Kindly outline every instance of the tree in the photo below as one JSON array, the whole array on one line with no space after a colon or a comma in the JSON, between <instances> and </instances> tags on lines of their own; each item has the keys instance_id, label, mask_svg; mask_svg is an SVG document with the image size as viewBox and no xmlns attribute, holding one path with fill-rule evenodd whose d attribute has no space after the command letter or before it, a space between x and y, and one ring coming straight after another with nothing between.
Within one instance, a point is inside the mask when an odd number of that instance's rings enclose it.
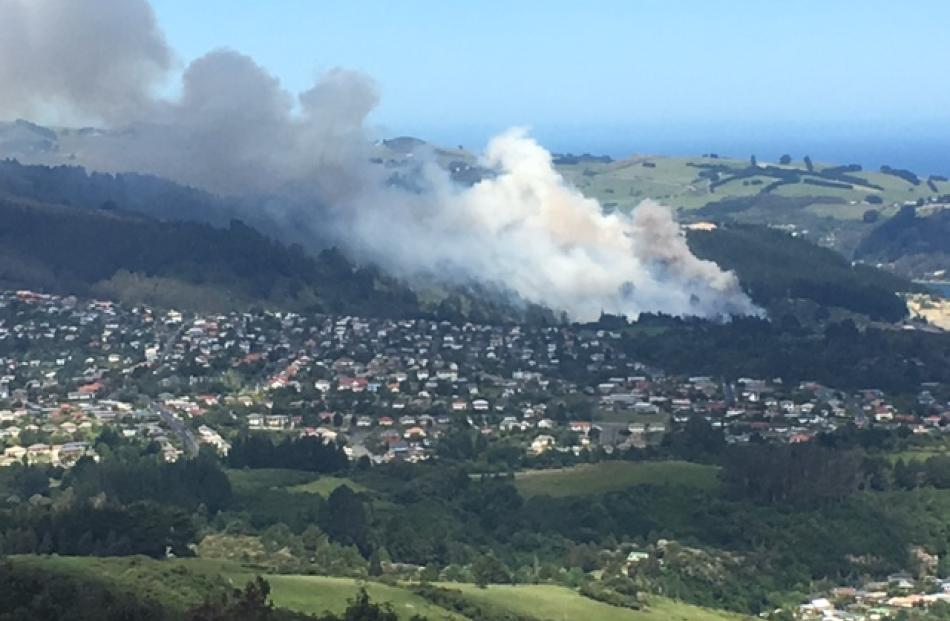
<instances>
[{"instance_id":1,"label":"tree","mask_svg":"<svg viewBox=\"0 0 950 621\"><path fill-rule=\"evenodd\" d=\"M342 485L334 490L327 499L323 523L324 529L332 540L343 545L355 545L365 557L370 551L368 515L365 504L359 495L346 485Z\"/></svg>"},{"instance_id":2,"label":"tree","mask_svg":"<svg viewBox=\"0 0 950 621\"><path fill-rule=\"evenodd\" d=\"M511 583L511 576L506 566L492 553L488 553L480 556L472 563L472 571L477 585L483 588L490 584Z\"/></svg>"},{"instance_id":3,"label":"tree","mask_svg":"<svg viewBox=\"0 0 950 621\"><path fill-rule=\"evenodd\" d=\"M874 223L878 221L880 217L880 212L874 209L869 209L864 212L862 217L862 221L869 224Z\"/></svg>"},{"instance_id":4,"label":"tree","mask_svg":"<svg viewBox=\"0 0 950 621\"><path fill-rule=\"evenodd\" d=\"M360 588L359 592L349 603L340 621L398 621L398 616L388 604L381 606L371 602L368 594L364 588ZM329 618L325 621L332 621Z\"/></svg>"},{"instance_id":5,"label":"tree","mask_svg":"<svg viewBox=\"0 0 950 621\"><path fill-rule=\"evenodd\" d=\"M811 159L809 155L805 155L804 160L806 167L809 172L813 172L814 171L814 167Z\"/></svg>"},{"instance_id":6,"label":"tree","mask_svg":"<svg viewBox=\"0 0 950 621\"><path fill-rule=\"evenodd\" d=\"M788 154L784 154L779 158L779 163L783 165L789 165L791 162L792 157Z\"/></svg>"},{"instance_id":7,"label":"tree","mask_svg":"<svg viewBox=\"0 0 950 621\"><path fill-rule=\"evenodd\" d=\"M25 500L36 494L43 494L49 489L49 477L45 467L38 466L27 466L23 467L18 467L13 477L13 487Z\"/></svg>"}]
</instances>

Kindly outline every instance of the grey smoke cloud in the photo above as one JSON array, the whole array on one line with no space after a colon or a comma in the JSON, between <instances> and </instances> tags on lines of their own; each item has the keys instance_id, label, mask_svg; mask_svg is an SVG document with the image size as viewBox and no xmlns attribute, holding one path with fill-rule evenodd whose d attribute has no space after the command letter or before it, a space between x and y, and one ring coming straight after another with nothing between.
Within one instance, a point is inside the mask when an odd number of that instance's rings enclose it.
<instances>
[{"instance_id":1,"label":"grey smoke cloud","mask_svg":"<svg viewBox=\"0 0 950 621\"><path fill-rule=\"evenodd\" d=\"M0 114L7 117L30 116L37 111L52 116L93 121L121 122L131 120L152 102L151 88L172 67L172 56L149 5L141 1L111 0L0 0Z\"/></svg>"},{"instance_id":2,"label":"grey smoke cloud","mask_svg":"<svg viewBox=\"0 0 950 621\"><path fill-rule=\"evenodd\" d=\"M0 79L14 91L0 111L40 112L50 105L107 122L114 130L80 138L66 145L78 162L96 170L148 172L225 194L288 195L325 208L293 216L294 221L335 236L337 242L362 259L373 260L407 278L423 274L453 283L488 282L516 292L521 298L566 312L575 320L593 320L603 311L634 317L645 311L716 317L759 312L741 290L735 275L693 255L669 209L647 200L630 214L605 214L600 205L565 182L553 166L550 154L519 129L493 138L480 162L496 174L469 187L454 183L447 172L418 152L415 173L420 192L387 184L390 172L370 162L375 150L365 119L379 102L375 82L360 73L337 69L320 76L312 88L294 97L251 58L229 50L215 50L189 64L182 75L181 96L172 102L154 96L150 88L171 68L170 54L145 0L7 0L0 0ZM3 35L10 32L38 55L10 55ZM99 20L81 19L70 29L63 26L79 14L99 12L106 3L118 11ZM275 202L269 203L277 220L288 217Z\"/></svg>"}]
</instances>

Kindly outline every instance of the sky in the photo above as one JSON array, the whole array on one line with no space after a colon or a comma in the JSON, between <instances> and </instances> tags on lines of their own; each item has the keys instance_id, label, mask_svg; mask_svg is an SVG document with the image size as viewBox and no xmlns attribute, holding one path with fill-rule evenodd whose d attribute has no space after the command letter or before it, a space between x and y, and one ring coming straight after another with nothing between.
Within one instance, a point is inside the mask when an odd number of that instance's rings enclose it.
<instances>
[{"instance_id":1,"label":"sky","mask_svg":"<svg viewBox=\"0 0 950 621\"><path fill-rule=\"evenodd\" d=\"M318 73L337 67L362 70L377 80L382 102L370 120L387 135L411 134L440 143L480 148L491 135L511 126L524 126L553 150L612 154L730 152L735 156L759 149L761 158L799 150L828 159L914 165L924 172L950 172L950 41L950 2L935 0L908 2L813 0L767 2L747 0L455 1L406 0L399 2L352 0L341 2L221 0L151 0L159 21L182 66L211 49L227 47L249 54L295 92L307 89Z\"/></svg>"}]
</instances>

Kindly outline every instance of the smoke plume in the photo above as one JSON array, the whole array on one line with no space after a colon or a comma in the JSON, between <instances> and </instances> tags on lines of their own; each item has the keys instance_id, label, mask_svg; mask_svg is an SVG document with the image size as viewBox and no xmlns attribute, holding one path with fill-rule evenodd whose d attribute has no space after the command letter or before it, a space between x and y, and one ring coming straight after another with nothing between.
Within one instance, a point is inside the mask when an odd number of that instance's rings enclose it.
<instances>
[{"instance_id":1,"label":"smoke plume","mask_svg":"<svg viewBox=\"0 0 950 621\"><path fill-rule=\"evenodd\" d=\"M159 29L151 7L144 1L110 0L0 0L0 115L28 117L38 112L53 118L119 122L132 120L152 103L151 89L172 66L172 56Z\"/></svg>"},{"instance_id":2,"label":"smoke plume","mask_svg":"<svg viewBox=\"0 0 950 621\"><path fill-rule=\"evenodd\" d=\"M313 230L334 234L334 241L361 259L375 261L409 279L422 274L452 283L485 282L516 292L522 299L564 311L577 320L595 319L602 311L634 317L645 311L716 317L759 312L741 290L735 275L693 255L669 209L647 200L630 214L605 214L600 204L567 184L554 168L550 154L520 130L509 131L491 140L479 163L493 173L471 186L459 185L423 151L417 151L411 187L390 183L392 172L371 161L378 151L365 120L379 100L374 82L364 75L340 69L326 73L308 90L295 97L250 58L230 50L214 50L183 69L180 97L168 101L152 94L157 81L167 77L174 62L146 0L0 0L0 78L4 91L0 114L92 119L110 130L89 135L63 137L61 147L92 170L147 172L227 195L291 196L322 207L308 216Z\"/></svg>"}]
</instances>

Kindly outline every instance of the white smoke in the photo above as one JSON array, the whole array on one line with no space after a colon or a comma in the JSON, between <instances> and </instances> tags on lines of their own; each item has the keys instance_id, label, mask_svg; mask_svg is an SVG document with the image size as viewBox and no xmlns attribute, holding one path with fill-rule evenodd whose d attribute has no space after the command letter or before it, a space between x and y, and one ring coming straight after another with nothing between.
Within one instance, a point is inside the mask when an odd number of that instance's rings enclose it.
<instances>
[{"instance_id":1,"label":"white smoke","mask_svg":"<svg viewBox=\"0 0 950 621\"><path fill-rule=\"evenodd\" d=\"M430 164L424 174L429 186L420 194L380 192L371 200L360 194L346 209L355 234L377 260L399 267L402 273L425 271L500 284L518 292L524 299L566 311L573 319L595 320L602 311L635 317L642 312L662 312L680 315L724 316L757 312L742 292L734 275L692 255L670 209L645 200L631 215L604 213L601 205L567 184L555 169L548 152L516 128L491 140L481 163L497 174L464 189L453 183L442 170Z\"/></svg>"},{"instance_id":2,"label":"white smoke","mask_svg":"<svg viewBox=\"0 0 950 621\"><path fill-rule=\"evenodd\" d=\"M108 0L118 10L98 20L80 19L72 29L62 26L80 14L102 15L102 0L0 0L0 79L11 95L0 101L0 114L75 113L121 129L68 144L77 161L95 170L148 172L225 194L255 193L304 195L327 206L333 221L313 218L313 230L333 230L342 246L407 278L424 273L453 283L484 282L512 290L525 300L567 312L573 320L592 320L604 311L633 317L647 311L716 317L759 312L740 289L736 276L692 255L670 210L647 200L629 215L604 213L599 203L570 186L555 170L549 153L518 129L492 139L481 164L495 173L470 187L459 186L437 164L423 162L417 170L419 193L387 184L388 171L369 163L374 148L364 121L378 101L374 82L361 74L337 69L322 76L312 88L295 98L252 59L229 50L214 51L191 63L183 73L180 99L168 102L151 95L150 87L171 66L170 55L146 0ZM11 53L22 45L36 54Z\"/></svg>"}]
</instances>

